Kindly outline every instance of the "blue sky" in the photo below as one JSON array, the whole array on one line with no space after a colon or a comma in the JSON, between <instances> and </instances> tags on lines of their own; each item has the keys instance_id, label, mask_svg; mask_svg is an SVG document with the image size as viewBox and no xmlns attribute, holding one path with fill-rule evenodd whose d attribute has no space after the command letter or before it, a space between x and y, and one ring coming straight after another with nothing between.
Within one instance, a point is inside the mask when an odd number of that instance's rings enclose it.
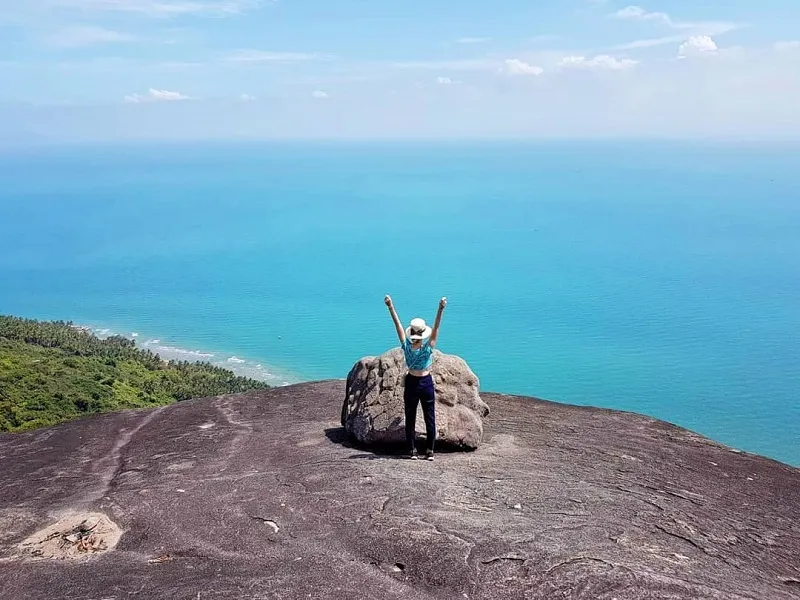
<instances>
[{"instance_id":1,"label":"blue sky","mask_svg":"<svg viewBox=\"0 0 800 600\"><path fill-rule=\"evenodd\" d=\"M800 3L795 0L705 0L663 0L637 4L607 0L578 0L542 3L531 0L427 0L23 0L0 0L0 139L5 141L324 137L365 138L424 137L800 137Z\"/></svg>"}]
</instances>

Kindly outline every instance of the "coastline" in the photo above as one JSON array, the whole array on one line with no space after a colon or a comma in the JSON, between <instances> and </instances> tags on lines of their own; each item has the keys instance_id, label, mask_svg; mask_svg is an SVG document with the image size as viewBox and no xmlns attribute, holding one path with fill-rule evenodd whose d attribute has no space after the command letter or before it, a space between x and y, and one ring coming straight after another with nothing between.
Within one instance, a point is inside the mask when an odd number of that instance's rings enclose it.
<instances>
[{"instance_id":1,"label":"coastline","mask_svg":"<svg viewBox=\"0 0 800 600\"><path fill-rule=\"evenodd\" d=\"M296 374L270 365L265 361L212 349L192 349L181 345L180 341L174 341L120 327L75 322L74 327L85 330L102 339L117 335L133 340L138 348L152 351L163 359L173 361L206 362L229 370L238 375L261 381L276 387L282 387L307 381Z\"/></svg>"},{"instance_id":2,"label":"coastline","mask_svg":"<svg viewBox=\"0 0 800 600\"><path fill-rule=\"evenodd\" d=\"M284 368L276 367L267 361L255 359L236 351L212 349L171 337L156 336L152 332L132 331L135 327L93 322L90 317L71 322L73 328L86 331L102 339L117 335L135 342L137 348L149 350L167 361L201 362L229 370L237 375L263 382L274 388L278 388L339 378L324 378L302 377ZM583 403L562 399L553 399L546 402L573 407L587 407L639 415L665 422L691 431L729 448L734 452L742 452L772 459L794 467L800 467L800 463L792 457L764 451L708 432L697 426L637 409ZM505 397L531 398L537 400L551 396L520 392L491 392L487 388L482 392ZM46 316L38 318L47 322Z\"/></svg>"}]
</instances>

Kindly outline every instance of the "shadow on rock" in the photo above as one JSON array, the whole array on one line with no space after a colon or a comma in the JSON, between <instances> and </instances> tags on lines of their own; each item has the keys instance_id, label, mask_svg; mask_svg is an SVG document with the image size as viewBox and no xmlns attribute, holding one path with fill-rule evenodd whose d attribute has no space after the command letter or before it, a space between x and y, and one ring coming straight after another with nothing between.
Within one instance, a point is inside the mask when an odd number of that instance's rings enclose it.
<instances>
[{"instance_id":1,"label":"shadow on rock","mask_svg":"<svg viewBox=\"0 0 800 600\"><path fill-rule=\"evenodd\" d=\"M358 441L355 437L350 435L344 427L333 427L324 430L325 435L328 440L343 447L361 451L362 453L349 456L348 459L406 459L407 455L405 444L393 442L365 444ZM464 448L444 441L436 441L436 454L461 453L465 452ZM417 449L420 454L424 455L426 448L424 436L417 440Z\"/></svg>"}]
</instances>

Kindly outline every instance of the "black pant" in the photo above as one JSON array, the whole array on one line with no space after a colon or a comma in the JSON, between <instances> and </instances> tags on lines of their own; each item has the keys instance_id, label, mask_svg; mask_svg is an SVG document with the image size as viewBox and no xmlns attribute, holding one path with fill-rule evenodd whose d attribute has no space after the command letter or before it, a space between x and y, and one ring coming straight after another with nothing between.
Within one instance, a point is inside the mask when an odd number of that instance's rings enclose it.
<instances>
[{"instance_id":1,"label":"black pant","mask_svg":"<svg viewBox=\"0 0 800 600\"><path fill-rule=\"evenodd\" d=\"M432 452L434 448L436 437L435 406L435 393L433 380L431 376L419 377L408 374L405 380L404 399L406 440L410 451L415 448L417 404L421 401L424 416L427 438L427 449Z\"/></svg>"}]
</instances>

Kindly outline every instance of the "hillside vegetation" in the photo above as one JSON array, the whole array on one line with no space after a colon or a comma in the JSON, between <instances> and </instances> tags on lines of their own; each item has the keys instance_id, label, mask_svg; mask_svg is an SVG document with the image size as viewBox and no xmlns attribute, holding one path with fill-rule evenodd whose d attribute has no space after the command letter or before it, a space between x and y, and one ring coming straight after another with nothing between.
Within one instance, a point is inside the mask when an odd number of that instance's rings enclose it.
<instances>
[{"instance_id":1,"label":"hillside vegetation","mask_svg":"<svg viewBox=\"0 0 800 600\"><path fill-rule=\"evenodd\" d=\"M148 350L137 349L134 341L118 336L101 339L69 322L42 322L0 315L0 431L20 431L53 424L87 414L160 405L192 398L240 392L268 387L265 383L236 375L230 371L207 363L167 362Z\"/></svg>"}]
</instances>

